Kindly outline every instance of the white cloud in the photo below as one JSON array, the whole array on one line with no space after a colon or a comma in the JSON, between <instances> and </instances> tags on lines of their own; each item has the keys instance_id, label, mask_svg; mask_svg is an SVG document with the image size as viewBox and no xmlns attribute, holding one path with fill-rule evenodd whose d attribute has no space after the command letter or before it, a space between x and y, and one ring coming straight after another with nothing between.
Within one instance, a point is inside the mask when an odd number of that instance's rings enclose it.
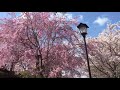
<instances>
[{"instance_id":1,"label":"white cloud","mask_svg":"<svg viewBox=\"0 0 120 90\"><path fill-rule=\"evenodd\" d=\"M59 13L56 13L56 15L52 14L51 15L49 19L52 20L54 19L55 16L57 19L64 17L62 18L66 18L66 20L69 20L73 18L73 15L71 14L64 13L66 14L61 13L57 12Z\"/></svg>"},{"instance_id":2,"label":"white cloud","mask_svg":"<svg viewBox=\"0 0 120 90\"><path fill-rule=\"evenodd\" d=\"M72 14L65 14L65 15L68 19L72 19L73 18Z\"/></svg>"},{"instance_id":3,"label":"white cloud","mask_svg":"<svg viewBox=\"0 0 120 90\"><path fill-rule=\"evenodd\" d=\"M98 25L102 26L109 21L109 19L105 17L101 18L102 17L98 17L93 23L100 24Z\"/></svg>"},{"instance_id":4,"label":"white cloud","mask_svg":"<svg viewBox=\"0 0 120 90\"><path fill-rule=\"evenodd\" d=\"M63 14L62 13L58 13L55 15L59 18L63 17Z\"/></svg>"},{"instance_id":5,"label":"white cloud","mask_svg":"<svg viewBox=\"0 0 120 90\"><path fill-rule=\"evenodd\" d=\"M70 20L73 19L73 15L72 14L64 13L66 14L60 13L58 13L58 16L61 17L66 18L66 20Z\"/></svg>"},{"instance_id":6,"label":"white cloud","mask_svg":"<svg viewBox=\"0 0 120 90\"><path fill-rule=\"evenodd\" d=\"M59 13L56 13L57 20L58 19L62 17L66 19L67 20L73 20L74 21L75 20L76 21L74 18L72 13L63 13L57 12ZM83 15L79 15L78 21L79 19L80 21L83 20ZM50 18L48 19L53 20L54 18L54 14L51 14Z\"/></svg>"},{"instance_id":7,"label":"white cloud","mask_svg":"<svg viewBox=\"0 0 120 90\"><path fill-rule=\"evenodd\" d=\"M82 20L83 20L83 15L79 15L79 19Z\"/></svg>"}]
</instances>

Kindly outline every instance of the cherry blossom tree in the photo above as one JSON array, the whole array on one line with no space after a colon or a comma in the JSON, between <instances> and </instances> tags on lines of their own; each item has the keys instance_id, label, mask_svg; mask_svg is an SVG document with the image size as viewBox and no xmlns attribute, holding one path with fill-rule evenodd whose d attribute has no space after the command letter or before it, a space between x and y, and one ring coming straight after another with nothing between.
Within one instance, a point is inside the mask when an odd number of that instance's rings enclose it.
<instances>
[{"instance_id":1,"label":"cherry blossom tree","mask_svg":"<svg viewBox=\"0 0 120 90\"><path fill-rule=\"evenodd\" d=\"M120 76L120 71L119 73L120 69L120 36L119 38L120 32L120 26L119 21L118 23L112 24L108 24L106 29L100 34L99 35L97 38L94 38L88 39L88 48L89 58L91 62L91 66L92 76L95 77L101 78L99 77L106 78L119 78Z\"/></svg>"},{"instance_id":2,"label":"cherry blossom tree","mask_svg":"<svg viewBox=\"0 0 120 90\"><path fill-rule=\"evenodd\" d=\"M76 71L76 67L80 67L83 63L81 58L74 56L76 55L75 51L76 51L75 47L75 43L74 42L77 38L75 34L77 32L73 30L72 25L76 25L78 24L76 19L75 18L69 19L63 14L64 15L55 14L51 12L24 12L20 15L22 16L16 17L13 13L11 18L1 20L3 23L0 25L1 29L0 34L0 41L2 42L1 47L0 59L1 58L0 64L4 66L7 65L11 71L27 70L31 72L31 74L39 75L42 77L62 77L62 71L66 71L69 70L71 74L72 78L73 77L72 73L80 75L80 73Z\"/></svg>"}]
</instances>

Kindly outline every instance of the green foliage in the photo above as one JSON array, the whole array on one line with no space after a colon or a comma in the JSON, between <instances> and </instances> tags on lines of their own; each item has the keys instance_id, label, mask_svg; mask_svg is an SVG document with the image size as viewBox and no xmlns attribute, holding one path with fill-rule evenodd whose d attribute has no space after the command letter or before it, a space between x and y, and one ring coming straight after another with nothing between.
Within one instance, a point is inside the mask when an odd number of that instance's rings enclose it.
<instances>
[{"instance_id":1,"label":"green foliage","mask_svg":"<svg viewBox=\"0 0 120 90\"><path fill-rule=\"evenodd\" d=\"M33 75L28 71L23 71L19 73L20 78L41 78L41 76L39 75Z\"/></svg>"},{"instance_id":2,"label":"green foliage","mask_svg":"<svg viewBox=\"0 0 120 90\"><path fill-rule=\"evenodd\" d=\"M32 78L32 76L29 71L23 71L19 73L19 76L22 78Z\"/></svg>"}]
</instances>

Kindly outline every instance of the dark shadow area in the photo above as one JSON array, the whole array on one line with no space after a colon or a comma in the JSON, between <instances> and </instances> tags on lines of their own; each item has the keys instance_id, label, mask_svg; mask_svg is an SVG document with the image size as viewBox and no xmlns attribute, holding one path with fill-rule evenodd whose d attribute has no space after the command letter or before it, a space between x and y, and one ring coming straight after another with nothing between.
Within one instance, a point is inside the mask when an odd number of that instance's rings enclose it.
<instances>
[{"instance_id":1,"label":"dark shadow area","mask_svg":"<svg viewBox=\"0 0 120 90\"><path fill-rule=\"evenodd\" d=\"M16 74L12 71L8 71L7 69L0 68L0 78L19 78L19 76L18 75L14 75Z\"/></svg>"}]
</instances>

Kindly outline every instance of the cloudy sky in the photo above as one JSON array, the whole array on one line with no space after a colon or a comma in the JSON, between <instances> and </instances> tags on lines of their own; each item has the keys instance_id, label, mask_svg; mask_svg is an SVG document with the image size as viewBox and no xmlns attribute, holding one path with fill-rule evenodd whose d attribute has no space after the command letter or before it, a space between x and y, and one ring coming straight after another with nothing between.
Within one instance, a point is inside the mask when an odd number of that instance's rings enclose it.
<instances>
[{"instance_id":1,"label":"cloudy sky","mask_svg":"<svg viewBox=\"0 0 120 90\"><path fill-rule=\"evenodd\" d=\"M78 21L81 22L86 23L89 27L88 35L94 37L95 37L100 33L106 28L106 24L110 22L111 23L115 23L119 21L120 21L120 12L70 12L68 13L72 15L72 17L80 15L82 18Z\"/></svg>"},{"instance_id":2,"label":"cloudy sky","mask_svg":"<svg viewBox=\"0 0 120 90\"><path fill-rule=\"evenodd\" d=\"M79 20L77 21L84 23L86 23L89 27L88 35L94 37L96 37L101 31L102 33L102 31L106 26L106 25L108 22L115 23L119 21L120 21L120 12L67 12L66 15L68 18L71 18L75 16L80 16ZM9 16L5 13L7 12L0 12L0 18L3 17L7 17Z\"/></svg>"}]
</instances>

